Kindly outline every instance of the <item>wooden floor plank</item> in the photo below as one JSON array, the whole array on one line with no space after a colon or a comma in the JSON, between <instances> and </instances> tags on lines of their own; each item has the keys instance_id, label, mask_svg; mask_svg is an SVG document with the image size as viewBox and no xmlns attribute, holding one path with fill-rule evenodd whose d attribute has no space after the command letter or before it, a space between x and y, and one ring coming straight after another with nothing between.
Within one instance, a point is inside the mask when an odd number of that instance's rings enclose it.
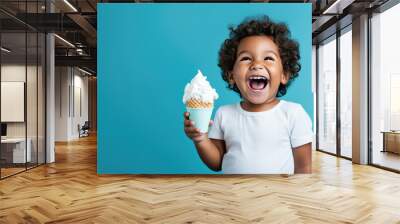
<instances>
[{"instance_id":1,"label":"wooden floor plank","mask_svg":"<svg viewBox=\"0 0 400 224\"><path fill-rule=\"evenodd\" d=\"M282 175L228 175L224 176L194 175L96 175L96 137L92 136L81 140L56 144L56 163L42 166L0 181L0 223L213 223L400 223L400 175L373 167L353 164L347 160L341 159L319 152L313 152L313 174L288 176Z\"/></svg>"}]
</instances>

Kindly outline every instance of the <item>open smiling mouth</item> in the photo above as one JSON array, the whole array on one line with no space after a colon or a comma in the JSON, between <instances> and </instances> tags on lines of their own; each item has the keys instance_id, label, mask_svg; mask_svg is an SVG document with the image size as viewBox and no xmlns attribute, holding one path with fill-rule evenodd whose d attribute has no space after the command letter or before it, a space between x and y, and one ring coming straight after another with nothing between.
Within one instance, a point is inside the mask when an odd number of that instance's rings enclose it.
<instances>
[{"instance_id":1,"label":"open smiling mouth","mask_svg":"<svg viewBox=\"0 0 400 224\"><path fill-rule=\"evenodd\" d=\"M256 76L250 76L248 81L249 87L253 90L262 90L267 86L269 81L266 77L258 75L254 75Z\"/></svg>"}]
</instances>

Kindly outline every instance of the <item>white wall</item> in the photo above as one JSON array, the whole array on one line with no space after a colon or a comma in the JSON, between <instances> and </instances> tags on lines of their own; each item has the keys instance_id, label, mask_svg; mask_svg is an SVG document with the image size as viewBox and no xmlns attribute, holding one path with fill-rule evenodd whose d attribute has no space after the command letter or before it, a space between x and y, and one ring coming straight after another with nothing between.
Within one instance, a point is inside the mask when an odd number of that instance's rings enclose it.
<instances>
[{"instance_id":1,"label":"white wall","mask_svg":"<svg viewBox=\"0 0 400 224\"><path fill-rule=\"evenodd\" d=\"M1 68L1 81L17 81L26 82L25 77L26 73L25 68L26 70L25 65L11 64L7 65L2 65ZM10 137L25 137L25 123L23 122L10 122L12 123L7 123L7 136ZM32 69L32 67L28 67L28 71ZM5 110L7 108L1 108L1 110ZM27 73L30 74L30 72Z\"/></svg>"},{"instance_id":2,"label":"white wall","mask_svg":"<svg viewBox=\"0 0 400 224\"><path fill-rule=\"evenodd\" d=\"M67 141L79 138L78 128L78 124L83 125L88 119L88 77L75 68L69 67L56 67L55 100L55 120L56 125L55 138L56 141Z\"/></svg>"},{"instance_id":3,"label":"white wall","mask_svg":"<svg viewBox=\"0 0 400 224\"><path fill-rule=\"evenodd\" d=\"M69 91L70 77L69 72L69 68L65 67L56 67L55 70L55 141L67 141L69 138L68 134L69 126L68 122L69 112L69 94L68 96Z\"/></svg>"},{"instance_id":4,"label":"white wall","mask_svg":"<svg viewBox=\"0 0 400 224\"><path fill-rule=\"evenodd\" d=\"M44 103L45 98L44 93L45 91L44 86L44 76L41 65L37 67L29 65L26 68L25 64L2 64L1 69L2 81L16 82L22 82L26 83L26 108L25 105L21 108L24 114L26 110L27 117L26 121L20 122L7 122L7 138L21 138L28 137L32 154L32 161L36 163L36 157L39 158L39 163L44 163L44 159L45 141L44 137L45 133L44 126L45 126ZM9 109L11 109L2 107L2 111ZM38 157L36 153L40 153ZM2 95L2 98L7 96ZM14 111L8 111L12 113Z\"/></svg>"},{"instance_id":5,"label":"white wall","mask_svg":"<svg viewBox=\"0 0 400 224\"><path fill-rule=\"evenodd\" d=\"M26 82L25 77L27 72L29 83L31 85L36 85L36 81L32 81L34 80L31 76L36 76L36 66L29 66L25 67L25 65L11 64L1 65L1 81L5 82L10 81ZM37 118L36 113L32 113L32 111L36 111L37 104L36 103L36 88L27 88L27 98L28 96L27 103L27 116L29 124L28 125L28 137L30 137L29 134L34 132L34 130L36 134L36 120ZM25 137L25 130L26 122L7 122L7 137ZM2 110L6 110L6 108L1 108ZM34 124L30 123L34 121Z\"/></svg>"}]
</instances>

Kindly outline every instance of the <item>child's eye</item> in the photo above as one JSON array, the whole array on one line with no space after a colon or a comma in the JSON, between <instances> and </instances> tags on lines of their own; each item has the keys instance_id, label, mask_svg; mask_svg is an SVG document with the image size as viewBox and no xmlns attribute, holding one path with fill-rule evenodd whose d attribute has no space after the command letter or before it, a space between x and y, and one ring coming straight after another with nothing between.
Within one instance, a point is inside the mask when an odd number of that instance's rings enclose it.
<instances>
[{"instance_id":1,"label":"child's eye","mask_svg":"<svg viewBox=\"0 0 400 224\"><path fill-rule=\"evenodd\" d=\"M274 58L269 56L267 58L266 56L264 60L269 60L274 61Z\"/></svg>"},{"instance_id":2,"label":"child's eye","mask_svg":"<svg viewBox=\"0 0 400 224\"><path fill-rule=\"evenodd\" d=\"M239 60L242 61L251 60L251 58L249 57L245 57L247 56L243 57Z\"/></svg>"}]
</instances>

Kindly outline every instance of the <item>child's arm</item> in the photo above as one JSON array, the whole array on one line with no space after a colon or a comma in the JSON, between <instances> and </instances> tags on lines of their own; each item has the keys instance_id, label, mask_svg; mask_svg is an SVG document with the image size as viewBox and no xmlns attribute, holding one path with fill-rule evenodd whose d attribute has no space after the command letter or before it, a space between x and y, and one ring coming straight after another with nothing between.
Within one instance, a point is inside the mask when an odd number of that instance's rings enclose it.
<instances>
[{"instance_id":1,"label":"child's arm","mask_svg":"<svg viewBox=\"0 0 400 224\"><path fill-rule=\"evenodd\" d=\"M295 168L294 173L311 173L312 164L311 147L311 143L310 143L294 148L293 149L294 162Z\"/></svg>"},{"instance_id":2,"label":"child's arm","mask_svg":"<svg viewBox=\"0 0 400 224\"><path fill-rule=\"evenodd\" d=\"M188 116L189 116L187 112L185 112L184 117L185 117L184 126L184 130L187 136L192 139L194 143L200 157L205 164L211 169L215 171L221 171L222 159L225 152L225 144L223 140L209 139L207 133L202 133L194 126L192 121L189 120ZM209 123L212 124L212 122Z\"/></svg>"},{"instance_id":3,"label":"child's arm","mask_svg":"<svg viewBox=\"0 0 400 224\"><path fill-rule=\"evenodd\" d=\"M199 155L204 163L211 169L215 171L219 171L221 170L222 160L224 153L224 149L225 144L223 140L209 139L207 136L203 141L199 142L194 142Z\"/></svg>"}]
</instances>

